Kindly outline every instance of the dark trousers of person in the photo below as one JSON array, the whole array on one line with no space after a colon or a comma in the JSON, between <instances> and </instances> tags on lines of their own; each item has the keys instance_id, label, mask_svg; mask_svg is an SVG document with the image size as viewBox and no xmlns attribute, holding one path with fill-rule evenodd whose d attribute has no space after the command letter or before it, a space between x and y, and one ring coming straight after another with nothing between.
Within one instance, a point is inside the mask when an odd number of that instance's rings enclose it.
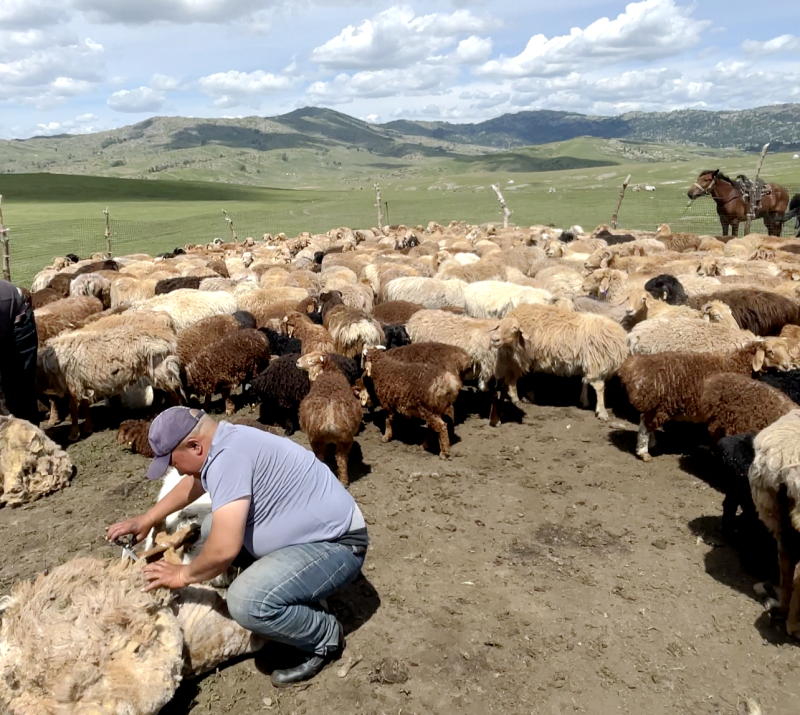
<instances>
[{"instance_id":1,"label":"dark trousers of person","mask_svg":"<svg viewBox=\"0 0 800 715\"><path fill-rule=\"evenodd\" d=\"M24 312L19 316L0 343L0 388L5 398L6 409L14 416L38 424L38 409L35 388L37 361L38 337L33 311L27 305Z\"/></svg>"}]
</instances>

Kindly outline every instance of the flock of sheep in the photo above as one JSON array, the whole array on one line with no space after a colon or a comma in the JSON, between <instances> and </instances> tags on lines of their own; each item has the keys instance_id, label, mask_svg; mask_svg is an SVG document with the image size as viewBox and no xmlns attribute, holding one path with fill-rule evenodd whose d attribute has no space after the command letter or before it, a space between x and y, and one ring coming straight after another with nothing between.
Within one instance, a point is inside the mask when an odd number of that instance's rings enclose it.
<instances>
[{"instance_id":1,"label":"flock of sheep","mask_svg":"<svg viewBox=\"0 0 800 715\"><path fill-rule=\"evenodd\" d=\"M37 391L51 398L51 423L58 421L58 400L68 399L74 440L79 438L79 408L109 397L119 410L199 399L206 407L220 394L230 416L238 399L260 404L259 424L304 431L320 460L333 445L339 480L348 484L348 456L368 408L386 413L385 441L391 440L394 415L422 419L437 437L440 458L449 455L455 403L466 384L485 394L492 426L500 423L507 402L534 401L533 393L518 394L518 381L531 372L582 377L581 405L590 407L590 386L596 396L596 417L606 421L605 383L618 376L633 407L641 413L636 455L650 461L656 432L673 419L706 424L727 479L723 525L732 532L739 505L751 523L759 517L778 541L781 573L780 599L774 613L788 616L787 632L800 638L800 590L793 588L800 545L800 241L753 234L731 240L673 232L664 224L655 232L613 233L604 225L589 234L576 226L565 232L545 226L505 229L452 224L353 231L344 227L321 235L265 236L259 241L186 247L155 258L142 254L106 259L60 258L37 275L30 290L40 337ZM120 425L118 440L147 455L147 421L127 420ZM84 431L92 430L87 409Z\"/></svg>"}]
</instances>

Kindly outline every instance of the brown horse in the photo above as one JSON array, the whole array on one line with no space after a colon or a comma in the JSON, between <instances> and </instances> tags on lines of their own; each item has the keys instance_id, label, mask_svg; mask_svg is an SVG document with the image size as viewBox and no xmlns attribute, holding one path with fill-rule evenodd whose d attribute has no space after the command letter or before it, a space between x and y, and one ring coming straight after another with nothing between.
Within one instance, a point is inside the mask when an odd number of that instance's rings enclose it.
<instances>
[{"instance_id":1,"label":"brown horse","mask_svg":"<svg viewBox=\"0 0 800 715\"><path fill-rule=\"evenodd\" d=\"M733 236L738 236L738 224L746 222L748 210L747 202L738 186L718 169L703 171L688 192L688 197L693 200L707 194L713 198L722 228L722 235L727 237L729 225ZM774 183L765 183L764 194L756 208L755 219L763 218L769 235L781 236L784 216L789 201L788 192L784 187Z\"/></svg>"}]
</instances>

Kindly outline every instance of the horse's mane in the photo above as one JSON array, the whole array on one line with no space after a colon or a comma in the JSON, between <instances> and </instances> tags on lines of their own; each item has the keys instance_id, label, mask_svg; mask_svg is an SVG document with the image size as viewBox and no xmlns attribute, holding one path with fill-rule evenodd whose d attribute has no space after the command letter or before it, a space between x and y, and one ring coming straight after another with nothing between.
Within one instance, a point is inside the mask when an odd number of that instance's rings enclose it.
<instances>
[{"instance_id":1,"label":"horse's mane","mask_svg":"<svg viewBox=\"0 0 800 715\"><path fill-rule=\"evenodd\" d=\"M736 183L718 169L715 170L705 170L700 173L699 176L702 176L706 174L711 174L717 171L717 178L727 182L733 185Z\"/></svg>"}]
</instances>

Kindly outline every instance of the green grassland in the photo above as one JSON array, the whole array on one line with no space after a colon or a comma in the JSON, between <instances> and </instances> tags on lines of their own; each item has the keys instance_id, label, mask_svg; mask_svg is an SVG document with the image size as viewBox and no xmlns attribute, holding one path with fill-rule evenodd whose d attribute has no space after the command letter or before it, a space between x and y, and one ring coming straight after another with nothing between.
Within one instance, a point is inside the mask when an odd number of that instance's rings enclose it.
<instances>
[{"instance_id":1,"label":"green grassland","mask_svg":"<svg viewBox=\"0 0 800 715\"><path fill-rule=\"evenodd\" d=\"M444 223L454 219L480 223L500 221L499 206L490 184L500 185L517 225L540 223L566 226L578 223L588 228L610 220L622 180L631 173L631 184L653 184L656 192L628 192L620 214L622 226L651 229L664 220L676 229L717 233L718 225L710 199L701 199L689 207L685 191L703 169L718 167L733 175L742 172L754 175L757 157L751 153L582 137L565 141L506 151L429 152L422 150L399 156L380 155L348 146L280 148L264 151L223 146L188 147L170 151L164 162L176 165L148 173L144 165L153 166L153 156L129 156L123 165L101 169L86 159L70 173L0 174L0 191L5 225L11 228L12 277L23 285L56 255L72 252L84 255L105 249L103 208L110 208L113 252L117 255L137 251L157 252L230 235L223 211L233 218L238 237L283 231L290 235L303 231L321 232L340 225L367 227L377 224L373 181L379 182L386 223L425 224L432 219ZM768 155L762 175L800 190L800 162L791 153ZM31 152L30 143L4 147L3 151ZM113 175L82 175L86 171Z\"/></svg>"}]
</instances>

